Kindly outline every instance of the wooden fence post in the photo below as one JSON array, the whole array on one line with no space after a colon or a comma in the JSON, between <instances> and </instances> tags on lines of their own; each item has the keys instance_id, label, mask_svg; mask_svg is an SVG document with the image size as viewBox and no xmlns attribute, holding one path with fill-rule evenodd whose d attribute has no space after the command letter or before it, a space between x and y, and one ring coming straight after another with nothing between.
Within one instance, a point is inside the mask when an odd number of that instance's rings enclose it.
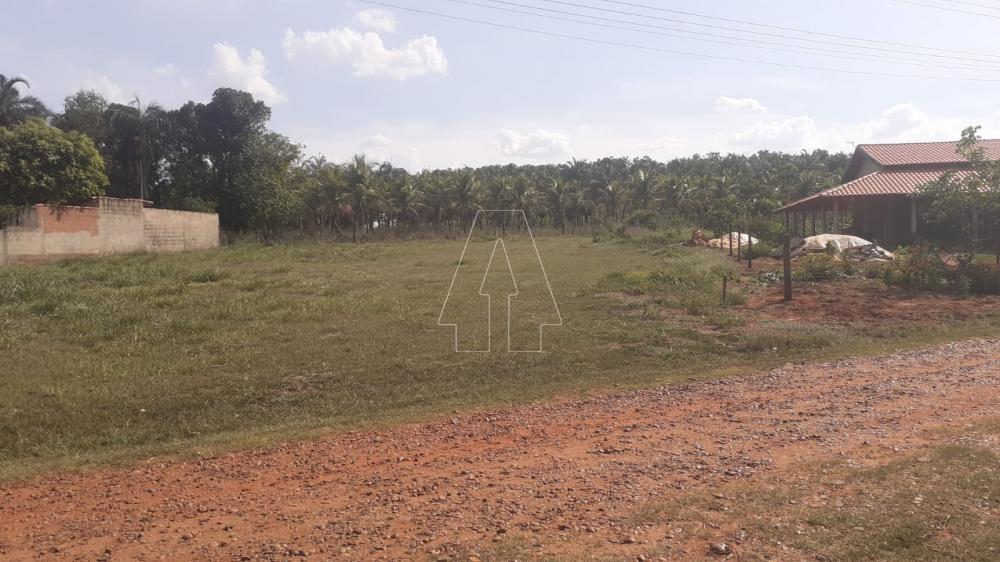
<instances>
[{"instance_id":1,"label":"wooden fence post","mask_svg":"<svg viewBox=\"0 0 1000 562\"><path fill-rule=\"evenodd\" d=\"M748 269L752 269L753 253L753 242L752 235L748 232L748 251L747 253Z\"/></svg>"},{"instance_id":2,"label":"wooden fence post","mask_svg":"<svg viewBox=\"0 0 1000 562\"><path fill-rule=\"evenodd\" d=\"M786 233L783 236L783 273L784 295L784 302L788 302L792 300L792 277L791 258L790 235Z\"/></svg>"}]
</instances>

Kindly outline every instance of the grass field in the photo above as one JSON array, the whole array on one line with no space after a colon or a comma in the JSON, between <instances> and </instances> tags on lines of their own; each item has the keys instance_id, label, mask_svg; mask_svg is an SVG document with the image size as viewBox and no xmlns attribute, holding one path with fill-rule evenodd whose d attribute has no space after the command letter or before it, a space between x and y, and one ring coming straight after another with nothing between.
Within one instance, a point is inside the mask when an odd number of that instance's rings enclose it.
<instances>
[{"instance_id":1,"label":"grass field","mask_svg":"<svg viewBox=\"0 0 1000 562\"><path fill-rule=\"evenodd\" d=\"M464 243L451 240L362 245L307 243L276 246L238 245L217 251L176 255L135 255L0 269L0 478L18 477L54 468L74 468L167 453L189 454L352 428L428 418L460 410L611 388L633 387L744 371L817 355L844 355L995 331L996 318L926 329L843 327L788 321L759 322L748 328L738 309L739 293L720 304L720 275L734 264L716 252L651 243L594 240L580 237L539 237L538 246L565 324L546 329L544 354L456 354L450 328L438 326L438 316ZM493 240L474 241L463 264L485 269Z\"/></svg>"}]
</instances>

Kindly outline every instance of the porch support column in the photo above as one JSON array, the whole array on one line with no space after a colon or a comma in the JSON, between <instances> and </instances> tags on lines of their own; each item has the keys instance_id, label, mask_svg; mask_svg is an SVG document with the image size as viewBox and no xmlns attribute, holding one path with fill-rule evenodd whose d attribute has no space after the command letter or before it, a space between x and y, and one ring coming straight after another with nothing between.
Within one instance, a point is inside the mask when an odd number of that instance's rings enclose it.
<instances>
[{"instance_id":1,"label":"porch support column","mask_svg":"<svg viewBox=\"0 0 1000 562\"><path fill-rule=\"evenodd\" d=\"M913 238L916 238L918 234L917 213L917 202L916 197L910 197L910 233Z\"/></svg>"},{"instance_id":2,"label":"porch support column","mask_svg":"<svg viewBox=\"0 0 1000 562\"><path fill-rule=\"evenodd\" d=\"M840 216L839 203L839 199L833 199L833 232L836 234L840 234L841 230Z\"/></svg>"}]
</instances>

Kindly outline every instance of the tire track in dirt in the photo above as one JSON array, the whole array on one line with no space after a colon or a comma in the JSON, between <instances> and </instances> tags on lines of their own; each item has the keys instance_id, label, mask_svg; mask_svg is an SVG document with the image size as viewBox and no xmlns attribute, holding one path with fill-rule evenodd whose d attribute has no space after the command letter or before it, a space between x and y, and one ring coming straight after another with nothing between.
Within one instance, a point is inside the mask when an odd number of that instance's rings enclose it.
<instances>
[{"instance_id":1,"label":"tire track in dirt","mask_svg":"<svg viewBox=\"0 0 1000 562\"><path fill-rule=\"evenodd\" d=\"M920 444L920 430L1000 413L1000 340L975 340L884 356L805 365L788 365L765 373L591 398L516 407L378 431L356 432L194 461L148 461L132 468L45 477L0 486L0 557L5 559L272 560L295 558L468 560L509 535L524 536L537 554L571 555L596 554L635 559L653 539L627 527L628 516L646 503L690 490L777 474L801 462L838 455L902 454Z\"/></svg>"}]
</instances>

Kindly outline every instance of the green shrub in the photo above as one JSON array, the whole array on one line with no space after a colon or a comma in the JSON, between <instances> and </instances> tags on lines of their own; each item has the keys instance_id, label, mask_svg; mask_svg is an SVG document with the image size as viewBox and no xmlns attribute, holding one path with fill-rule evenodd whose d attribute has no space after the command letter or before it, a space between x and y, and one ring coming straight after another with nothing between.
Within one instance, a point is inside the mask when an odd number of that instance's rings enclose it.
<instances>
[{"instance_id":1,"label":"green shrub","mask_svg":"<svg viewBox=\"0 0 1000 562\"><path fill-rule=\"evenodd\" d=\"M801 281L813 281L846 278L857 274L856 264L848 260L843 260L836 256L824 253L811 253L800 257L795 264L793 274L794 278Z\"/></svg>"},{"instance_id":2,"label":"green shrub","mask_svg":"<svg viewBox=\"0 0 1000 562\"><path fill-rule=\"evenodd\" d=\"M640 227L652 229L656 228L661 223L661 218L659 214L652 210L640 210L632 213L626 219L625 224L629 226Z\"/></svg>"},{"instance_id":3,"label":"green shrub","mask_svg":"<svg viewBox=\"0 0 1000 562\"><path fill-rule=\"evenodd\" d=\"M882 269L882 277L887 286L896 286L906 289L916 291L940 290L946 287L948 283L949 273L935 246L925 244L898 249L895 261L886 263Z\"/></svg>"},{"instance_id":4,"label":"green shrub","mask_svg":"<svg viewBox=\"0 0 1000 562\"><path fill-rule=\"evenodd\" d=\"M970 292L977 294L1000 294L1000 268L991 263L983 261L976 261L966 266L965 275L969 284L968 288Z\"/></svg>"},{"instance_id":5,"label":"green shrub","mask_svg":"<svg viewBox=\"0 0 1000 562\"><path fill-rule=\"evenodd\" d=\"M774 247L766 242L757 242L753 244L752 251L748 248L744 250L750 253L753 259L756 259L764 257L769 257L770 253L774 250Z\"/></svg>"}]
</instances>

